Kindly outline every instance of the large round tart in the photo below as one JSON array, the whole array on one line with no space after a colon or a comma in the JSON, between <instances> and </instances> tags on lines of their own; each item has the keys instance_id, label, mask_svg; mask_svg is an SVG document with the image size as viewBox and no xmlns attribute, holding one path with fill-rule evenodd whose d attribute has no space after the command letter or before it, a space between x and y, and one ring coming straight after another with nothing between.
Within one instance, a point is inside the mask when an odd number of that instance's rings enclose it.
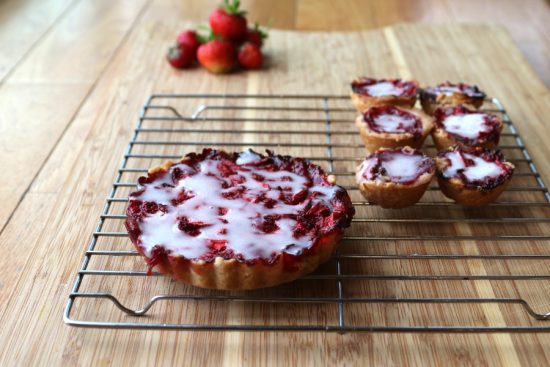
<instances>
[{"instance_id":1,"label":"large round tart","mask_svg":"<svg viewBox=\"0 0 550 367\"><path fill-rule=\"evenodd\" d=\"M350 225L354 210L347 192L320 168L304 159L278 155L268 151L266 156L250 151L235 153L206 149L199 153L190 153L178 162L169 162L149 170L148 177L139 177L137 190L130 194L125 224L131 240L141 255L145 257L150 269L157 267L159 271L177 280L200 287L222 289L251 289L272 286L291 281L316 269L318 265L328 260L343 233L343 229Z\"/></svg>"}]
</instances>

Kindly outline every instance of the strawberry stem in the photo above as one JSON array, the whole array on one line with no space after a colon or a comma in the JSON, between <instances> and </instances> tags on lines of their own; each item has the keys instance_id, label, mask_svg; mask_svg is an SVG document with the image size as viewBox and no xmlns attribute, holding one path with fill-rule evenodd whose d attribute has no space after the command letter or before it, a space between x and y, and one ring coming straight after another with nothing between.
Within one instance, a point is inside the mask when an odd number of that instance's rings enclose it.
<instances>
[{"instance_id":1,"label":"strawberry stem","mask_svg":"<svg viewBox=\"0 0 550 367\"><path fill-rule=\"evenodd\" d=\"M266 27L261 27L258 22L256 22L254 23L254 27L253 29L259 33L262 40L266 40L268 38L268 34L270 27L271 20Z\"/></svg>"},{"instance_id":2,"label":"strawberry stem","mask_svg":"<svg viewBox=\"0 0 550 367\"><path fill-rule=\"evenodd\" d=\"M218 38L209 26L204 24L201 24L197 26L196 30L197 38L201 44L203 44Z\"/></svg>"},{"instance_id":3,"label":"strawberry stem","mask_svg":"<svg viewBox=\"0 0 550 367\"><path fill-rule=\"evenodd\" d=\"M240 0L224 0L223 4L220 7L228 13L228 14L233 15L238 15L243 16L247 12L239 10L240 4Z\"/></svg>"}]
</instances>

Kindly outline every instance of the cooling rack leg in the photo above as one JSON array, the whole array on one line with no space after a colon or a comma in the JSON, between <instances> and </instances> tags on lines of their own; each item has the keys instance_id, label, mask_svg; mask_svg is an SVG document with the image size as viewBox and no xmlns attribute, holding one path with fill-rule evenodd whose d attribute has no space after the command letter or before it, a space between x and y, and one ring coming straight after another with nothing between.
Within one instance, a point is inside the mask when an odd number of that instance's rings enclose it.
<instances>
[{"instance_id":1,"label":"cooling rack leg","mask_svg":"<svg viewBox=\"0 0 550 367\"><path fill-rule=\"evenodd\" d=\"M338 277L337 282L338 311L338 325L340 330L339 333L343 334L345 325L344 314L343 291L343 287L341 279L340 281L341 271L341 265L339 255L339 250L336 250L335 254L336 256L336 272ZM327 151L328 160L329 172L334 172L334 165L332 147L331 119L330 117L329 102L326 96L323 100L325 122Z\"/></svg>"}]
</instances>

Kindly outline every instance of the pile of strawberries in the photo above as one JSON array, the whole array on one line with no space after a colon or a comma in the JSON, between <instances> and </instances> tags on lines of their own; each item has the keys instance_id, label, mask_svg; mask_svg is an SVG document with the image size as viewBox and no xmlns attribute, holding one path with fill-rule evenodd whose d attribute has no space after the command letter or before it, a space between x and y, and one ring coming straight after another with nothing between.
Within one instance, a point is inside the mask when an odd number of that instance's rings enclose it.
<instances>
[{"instance_id":1,"label":"pile of strawberries","mask_svg":"<svg viewBox=\"0 0 550 367\"><path fill-rule=\"evenodd\" d=\"M212 12L209 18L209 34L205 36L200 34L193 30L186 30L177 36L176 45L170 48L167 55L168 62L175 68L187 68L193 65L197 60L204 68L213 73L226 73L234 70L239 66L245 69L258 69L262 67L263 57L261 50L264 41L267 37L267 33L256 24L252 29L248 27L245 12L240 10L240 0L224 0L223 4Z\"/></svg>"}]
</instances>

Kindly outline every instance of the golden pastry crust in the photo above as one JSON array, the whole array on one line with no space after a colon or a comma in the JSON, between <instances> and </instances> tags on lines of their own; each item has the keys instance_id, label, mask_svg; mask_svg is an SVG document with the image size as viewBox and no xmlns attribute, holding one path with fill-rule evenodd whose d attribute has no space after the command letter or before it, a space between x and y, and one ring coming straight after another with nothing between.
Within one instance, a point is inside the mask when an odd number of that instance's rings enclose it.
<instances>
[{"instance_id":1,"label":"golden pastry crust","mask_svg":"<svg viewBox=\"0 0 550 367\"><path fill-rule=\"evenodd\" d=\"M269 287L292 281L313 271L321 264L327 261L338 245L343 233L343 227L348 226L354 211L348 196L344 191L347 201L342 202L342 207L347 213L338 219L339 225L320 235L311 246L304 253L294 256L282 252L267 261L260 259L248 261L240 261L234 258L226 259L218 255L211 262L200 259L188 259L181 255L168 252L162 249L149 256L145 254L144 248L138 244L136 232L132 231L133 226L127 214L126 226L131 239L139 253L146 258L150 268L157 267L159 272L169 276L176 280L198 287L225 290L242 290ZM160 175L169 171L171 167L179 162L168 161L160 165L152 167L148 171L149 175ZM335 184L335 177L327 174L326 179L330 184ZM218 153L209 149L205 149L202 154L205 155ZM292 157L281 157L285 159Z\"/></svg>"},{"instance_id":2,"label":"golden pastry crust","mask_svg":"<svg viewBox=\"0 0 550 367\"><path fill-rule=\"evenodd\" d=\"M370 96L357 93L351 91L351 98L353 103L355 107L358 112L362 112L372 107L376 106L391 105L406 108L412 108L415 104L417 99L416 95L412 96L394 96L390 95L386 96Z\"/></svg>"},{"instance_id":3,"label":"golden pastry crust","mask_svg":"<svg viewBox=\"0 0 550 367\"><path fill-rule=\"evenodd\" d=\"M495 201L505 189L512 177L512 174L515 167L512 163L502 160L502 164L508 168L510 173L500 182L496 186L489 188L475 187L467 186L459 177L444 177L442 173L448 166L448 160L441 156L435 158L436 163L438 180L439 186L444 195L458 203L467 206L483 206ZM458 146L449 150L457 149L460 150ZM482 148L474 148L479 150Z\"/></svg>"},{"instance_id":4,"label":"golden pastry crust","mask_svg":"<svg viewBox=\"0 0 550 367\"><path fill-rule=\"evenodd\" d=\"M246 290L270 287L293 281L316 270L320 264L327 262L333 252L337 247L342 236L342 230L321 239L316 252L310 253L294 264L293 269L287 269L281 255L273 264L267 264L263 262L248 263L232 259L226 260L217 256L213 262L206 262L202 260L189 260L182 256L169 254L159 257L157 265L159 272L169 276L175 280L189 284L197 287L224 290Z\"/></svg>"},{"instance_id":5,"label":"golden pastry crust","mask_svg":"<svg viewBox=\"0 0 550 367\"><path fill-rule=\"evenodd\" d=\"M453 95L447 96L443 95L439 95L435 101L427 99L421 99L421 105L424 112L433 117L435 110L442 107L451 106L463 105L475 109L479 109L483 103L483 99L475 99L459 93L454 93Z\"/></svg>"},{"instance_id":6,"label":"golden pastry crust","mask_svg":"<svg viewBox=\"0 0 550 367\"><path fill-rule=\"evenodd\" d=\"M408 146L417 149L422 146L426 138L431 132L434 126L433 119L419 109L403 109L407 112L409 112L419 117L422 124L422 132L421 136L417 137L410 133L381 133L371 130L365 122L364 119L363 114L358 115L355 121L355 123L359 130L363 142L367 151L372 153L381 148L396 148Z\"/></svg>"},{"instance_id":7,"label":"golden pastry crust","mask_svg":"<svg viewBox=\"0 0 550 367\"><path fill-rule=\"evenodd\" d=\"M438 181L440 188L444 195L460 204L467 206L483 206L495 201L505 189L511 178L509 178L495 188L488 190L482 190L475 188L467 188L462 181L456 178L447 179L438 175Z\"/></svg>"},{"instance_id":8,"label":"golden pastry crust","mask_svg":"<svg viewBox=\"0 0 550 367\"><path fill-rule=\"evenodd\" d=\"M411 184L403 184L390 182L386 182L374 180L367 180L360 182L358 186L361 193L369 203L375 204L385 208L395 209L407 207L413 205L418 202L425 192L434 175L434 171L421 175L415 183Z\"/></svg>"}]
</instances>

